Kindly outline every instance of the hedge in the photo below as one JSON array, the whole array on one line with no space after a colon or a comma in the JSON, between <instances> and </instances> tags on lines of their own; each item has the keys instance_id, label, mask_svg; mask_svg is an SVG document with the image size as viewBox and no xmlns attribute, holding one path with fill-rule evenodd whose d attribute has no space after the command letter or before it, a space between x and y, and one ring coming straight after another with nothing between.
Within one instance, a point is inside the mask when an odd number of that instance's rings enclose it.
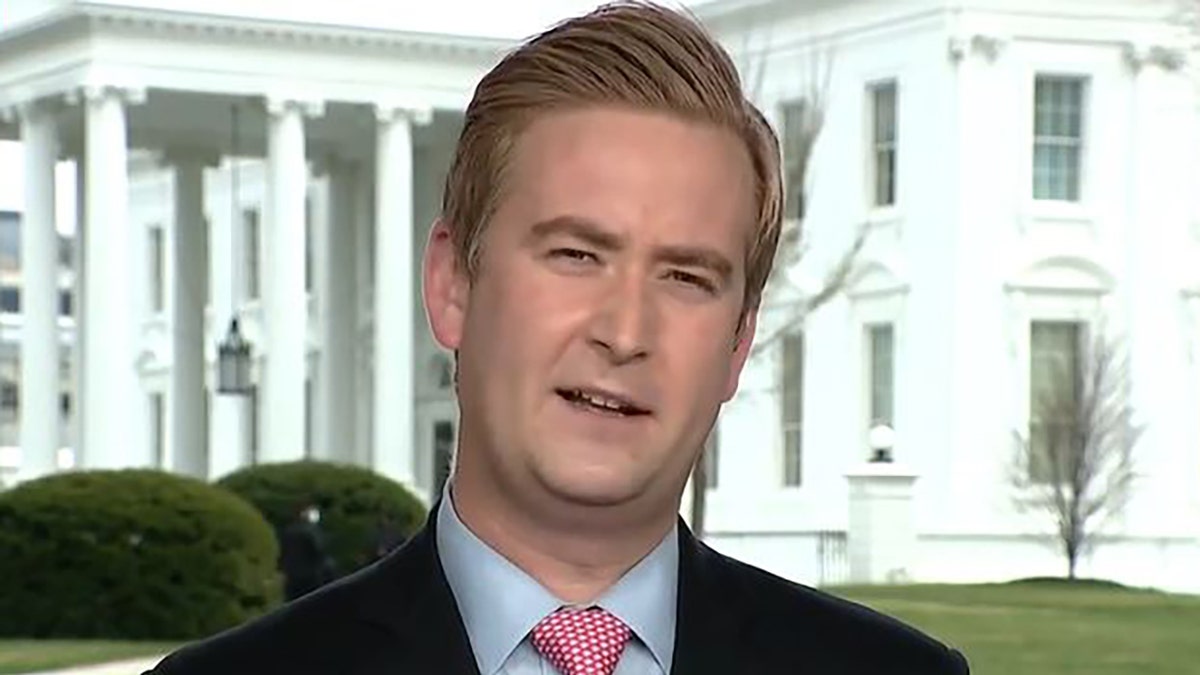
<instances>
[{"instance_id":1,"label":"hedge","mask_svg":"<svg viewBox=\"0 0 1200 675\"><path fill-rule=\"evenodd\" d=\"M0 495L0 603L0 636L43 638L90 638L176 640L202 637L236 625L262 613L279 603L280 579L275 569L277 545L269 526L252 506L226 491L197 480L148 469L57 474L22 484Z\"/></svg>"},{"instance_id":2,"label":"hedge","mask_svg":"<svg viewBox=\"0 0 1200 675\"><path fill-rule=\"evenodd\" d=\"M316 505L321 511L321 524L338 575L345 575L371 562L377 533L382 519L387 515L406 538L423 526L427 511L422 502L401 484L365 468L325 462L305 460L287 463L264 464L243 468L221 479L217 484L230 490L257 507L278 534L295 518L297 510L304 505Z\"/></svg>"}]
</instances>

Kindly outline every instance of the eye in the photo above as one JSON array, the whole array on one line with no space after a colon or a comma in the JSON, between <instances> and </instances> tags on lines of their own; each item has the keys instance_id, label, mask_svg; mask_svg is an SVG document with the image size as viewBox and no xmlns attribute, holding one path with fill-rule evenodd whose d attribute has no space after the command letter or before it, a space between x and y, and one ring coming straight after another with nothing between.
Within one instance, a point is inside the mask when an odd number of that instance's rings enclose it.
<instances>
[{"instance_id":1,"label":"eye","mask_svg":"<svg viewBox=\"0 0 1200 675\"><path fill-rule=\"evenodd\" d=\"M598 257L594 254L588 251L570 248L557 248L550 251L549 256L555 259L561 259L573 262L589 262L598 261Z\"/></svg>"},{"instance_id":2,"label":"eye","mask_svg":"<svg viewBox=\"0 0 1200 675\"><path fill-rule=\"evenodd\" d=\"M671 270L668 275L672 279L697 288L711 294L715 294L717 289L716 285L711 281L705 277L680 270Z\"/></svg>"}]
</instances>

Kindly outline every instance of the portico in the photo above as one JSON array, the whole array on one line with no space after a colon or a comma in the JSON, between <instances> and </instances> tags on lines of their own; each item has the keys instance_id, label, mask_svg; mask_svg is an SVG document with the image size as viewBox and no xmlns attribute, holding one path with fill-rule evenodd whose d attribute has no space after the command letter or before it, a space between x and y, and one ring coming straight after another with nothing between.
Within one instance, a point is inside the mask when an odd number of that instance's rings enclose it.
<instances>
[{"instance_id":1,"label":"portico","mask_svg":"<svg viewBox=\"0 0 1200 675\"><path fill-rule=\"evenodd\" d=\"M367 465L424 493L432 491L437 462L420 456L422 405L444 418L448 397L419 303L419 258L469 91L506 45L500 41L241 20L149 9L73 5L6 32L0 43L0 137L24 140L26 150L23 243L24 326L21 345L21 478L32 478L62 467L57 361L67 354L76 368L74 465L83 468L157 466L205 478L217 477L246 464L313 457ZM75 241L75 348L56 346L55 167L60 160L77 163L79 213ZM254 393L246 398L215 394L216 345L234 317L253 346Z\"/></svg>"}]
</instances>

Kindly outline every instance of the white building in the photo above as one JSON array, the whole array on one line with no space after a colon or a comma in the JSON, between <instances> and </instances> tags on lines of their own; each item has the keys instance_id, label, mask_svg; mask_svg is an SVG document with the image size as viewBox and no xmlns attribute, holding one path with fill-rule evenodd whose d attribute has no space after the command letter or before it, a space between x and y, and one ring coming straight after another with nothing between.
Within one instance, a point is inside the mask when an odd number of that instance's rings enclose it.
<instances>
[{"instance_id":1,"label":"white building","mask_svg":"<svg viewBox=\"0 0 1200 675\"><path fill-rule=\"evenodd\" d=\"M813 78L829 66L826 121L815 150L806 233L814 248L791 276L802 289L815 283L865 221L869 235L847 290L799 325L781 326L795 291L773 287L763 319L763 335L787 329L750 364L740 395L722 412L707 501L706 535L714 545L786 576L818 584L852 578L976 581L1062 573L1045 523L1017 510L1005 473L1015 433L1028 429L1034 355L1067 348L1061 338L1105 318L1129 339L1133 399L1144 427L1134 499L1080 573L1179 590L1200 591L1200 210L1194 190L1200 121L1188 54L1165 0L876 0L711 0L695 9L736 54L761 105L787 139ZM456 416L445 359L428 335L418 294L419 257L464 110L475 83L512 40L404 30L406 18L350 2L333 18L279 2L219 11L153 2L24 0L0 12L0 137L24 140L21 320L0 322L0 340L21 346L20 372L19 478L33 477L70 462L83 467L156 466L212 478L250 462L316 457L361 463L433 495L454 443ZM215 348L235 313L255 348L256 397L215 396ZM895 428L894 464L864 468L873 421ZM59 269L55 223L77 235L73 265ZM74 286L74 317L56 319L57 292ZM55 345L79 367L59 383ZM63 423L59 390L80 392Z\"/></svg>"}]
</instances>

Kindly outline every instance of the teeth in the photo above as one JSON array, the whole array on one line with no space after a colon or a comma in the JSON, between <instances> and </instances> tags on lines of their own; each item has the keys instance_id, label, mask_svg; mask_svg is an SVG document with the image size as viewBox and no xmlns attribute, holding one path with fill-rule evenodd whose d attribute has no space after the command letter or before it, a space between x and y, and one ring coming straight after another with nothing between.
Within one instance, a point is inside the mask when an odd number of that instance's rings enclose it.
<instances>
[{"instance_id":1,"label":"teeth","mask_svg":"<svg viewBox=\"0 0 1200 675\"><path fill-rule=\"evenodd\" d=\"M630 408L621 402L587 393L575 389L572 393L574 397L593 406L598 407L617 412L629 412Z\"/></svg>"},{"instance_id":2,"label":"teeth","mask_svg":"<svg viewBox=\"0 0 1200 675\"><path fill-rule=\"evenodd\" d=\"M598 407L602 407L613 410L621 410L624 406L618 402L581 392L580 394L580 398L593 405Z\"/></svg>"}]
</instances>

